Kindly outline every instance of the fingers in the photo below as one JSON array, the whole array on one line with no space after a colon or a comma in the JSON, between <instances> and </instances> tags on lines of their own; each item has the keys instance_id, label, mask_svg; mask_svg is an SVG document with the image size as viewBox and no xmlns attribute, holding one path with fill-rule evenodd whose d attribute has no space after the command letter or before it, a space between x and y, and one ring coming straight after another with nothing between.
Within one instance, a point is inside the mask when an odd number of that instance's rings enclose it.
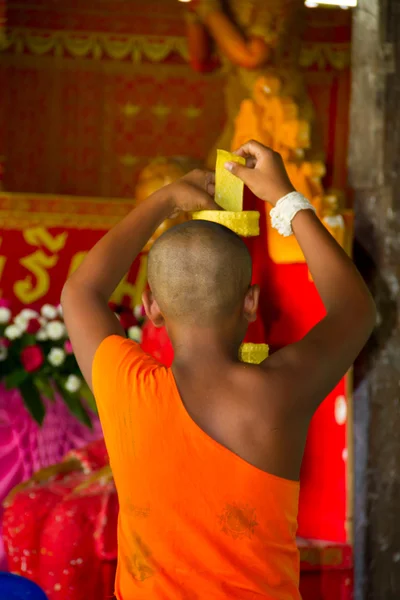
<instances>
[{"instance_id":1,"label":"fingers","mask_svg":"<svg viewBox=\"0 0 400 600\"><path fill-rule=\"evenodd\" d=\"M197 210L222 210L216 203L214 199L214 195L215 187L213 184L208 184L206 191L198 190L198 201ZM214 188L214 190L211 189Z\"/></svg>"},{"instance_id":2,"label":"fingers","mask_svg":"<svg viewBox=\"0 0 400 600\"><path fill-rule=\"evenodd\" d=\"M221 207L211 198L207 201L207 205L205 209L206 210L217 210L221 211Z\"/></svg>"},{"instance_id":3,"label":"fingers","mask_svg":"<svg viewBox=\"0 0 400 600\"><path fill-rule=\"evenodd\" d=\"M202 187L206 192L212 196L214 196L215 192L215 172L209 171L202 171L203 183Z\"/></svg>"},{"instance_id":4,"label":"fingers","mask_svg":"<svg viewBox=\"0 0 400 600\"><path fill-rule=\"evenodd\" d=\"M190 210L221 210L221 207L217 205L215 201L213 196L205 192L198 190L197 197L193 198L194 202L194 206L192 206Z\"/></svg>"},{"instance_id":5,"label":"fingers","mask_svg":"<svg viewBox=\"0 0 400 600\"><path fill-rule=\"evenodd\" d=\"M252 169L234 162L229 162L225 163L225 168L231 172L233 174L240 179L246 184L248 182Z\"/></svg>"},{"instance_id":6,"label":"fingers","mask_svg":"<svg viewBox=\"0 0 400 600\"><path fill-rule=\"evenodd\" d=\"M201 169L196 169L186 174L182 179L186 182L196 186L208 192L209 193L213 193L213 186L215 186L215 172L207 170Z\"/></svg>"},{"instance_id":7,"label":"fingers","mask_svg":"<svg viewBox=\"0 0 400 600\"><path fill-rule=\"evenodd\" d=\"M257 163L257 159L253 157L249 156L247 156L246 159L246 164L247 168L248 168L252 169L256 167Z\"/></svg>"},{"instance_id":8,"label":"fingers","mask_svg":"<svg viewBox=\"0 0 400 600\"><path fill-rule=\"evenodd\" d=\"M185 194L179 194L178 207L179 209L187 212L191 212L199 210L220 210L220 207L215 203L214 196L214 185L212 182L205 187L204 179L201 186L199 182L195 183L185 180L180 185Z\"/></svg>"},{"instance_id":9,"label":"fingers","mask_svg":"<svg viewBox=\"0 0 400 600\"><path fill-rule=\"evenodd\" d=\"M215 202L214 197L214 190L212 190L213 185L211 183L205 192L199 190L200 195L199 198L198 210L221 210L221 207Z\"/></svg>"},{"instance_id":10,"label":"fingers","mask_svg":"<svg viewBox=\"0 0 400 600\"><path fill-rule=\"evenodd\" d=\"M215 184L209 183L206 190L209 195L213 196L215 195Z\"/></svg>"},{"instance_id":11,"label":"fingers","mask_svg":"<svg viewBox=\"0 0 400 600\"><path fill-rule=\"evenodd\" d=\"M281 158L279 154L269 147L265 146L258 142L251 140L242 146L237 150L233 153L246 159L246 165L248 168L252 168L256 167L258 163L262 161L274 159L275 156Z\"/></svg>"},{"instance_id":12,"label":"fingers","mask_svg":"<svg viewBox=\"0 0 400 600\"><path fill-rule=\"evenodd\" d=\"M245 158L247 168L252 169L256 167L257 165L257 158L256 158L252 156L246 155L242 157ZM232 153L235 154L237 153Z\"/></svg>"},{"instance_id":13,"label":"fingers","mask_svg":"<svg viewBox=\"0 0 400 600\"><path fill-rule=\"evenodd\" d=\"M253 157L258 160L262 158L264 152L269 149L258 142L254 141L255 140L250 140L250 141L241 146L241 147L233 153L242 157L247 158L248 156Z\"/></svg>"},{"instance_id":14,"label":"fingers","mask_svg":"<svg viewBox=\"0 0 400 600\"><path fill-rule=\"evenodd\" d=\"M206 169L195 169L192 173L197 176L200 177L202 177L208 180L212 180L215 179L215 171L210 170Z\"/></svg>"},{"instance_id":15,"label":"fingers","mask_svg":"<svg viewBox=\"0 0 400 600\"><path fill-rule=\"evenodd\" d=\"M205 174L206 187L213 186L215 187L215 172L213 171L206 171Z\"/></svg>"},{"instance_id":16,"label":"fingers","mask_svg":"<svg viewBox=\"0 0 400 600\"><path fill-rule=\"evenodd\" d=\"M204 169L195 169L192 173L196 179L203 179L208 181L208 180L212 181L215 180L215 171ZM191 173L189 173L190 177Z\"/></svg>"}]
</instances>

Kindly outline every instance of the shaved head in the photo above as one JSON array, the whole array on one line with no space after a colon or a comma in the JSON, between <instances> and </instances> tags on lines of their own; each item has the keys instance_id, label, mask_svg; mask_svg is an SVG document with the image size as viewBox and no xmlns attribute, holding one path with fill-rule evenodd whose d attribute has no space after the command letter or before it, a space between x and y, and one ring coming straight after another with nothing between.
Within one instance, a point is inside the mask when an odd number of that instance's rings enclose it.
<instances>
[{"instance_id":1,"label":"shaved head","mask_svg":"<svg viewBox=\"0 0 400 600\"><path fill-rule=\"evenodd\" d=\"M218 224L207 221L196 220L183 223L172 228L163 234L154 244L149 254L148 265L148 278L150 287L161 311L166 319L178 320L182 323L192 323L197 325L214 326L222 319L230 315L241 306L251 283L252 263L248 249L242 240L231 230Z\"/></svg>"}]
</instances>

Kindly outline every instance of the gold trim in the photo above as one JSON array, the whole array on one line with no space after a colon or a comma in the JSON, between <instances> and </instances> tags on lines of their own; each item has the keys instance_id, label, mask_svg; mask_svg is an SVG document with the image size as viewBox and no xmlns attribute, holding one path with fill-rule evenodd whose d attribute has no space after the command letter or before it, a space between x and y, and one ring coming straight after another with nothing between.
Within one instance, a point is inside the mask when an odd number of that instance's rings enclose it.
<instances>
[{"instance_id":1,"label":"gold trim","mask_svg":"<svg viewBox=\"0 0 400 600\"><path fill-rule=\"evenodd\" d=\"M327 566L338 567L342 565L344 560L344 556L343 549L339 547L330 547L326 548L310 547L304 548L300 547L300 561L308 564L312 566L318 565L321 566Z\"/></svg>"},{"instance_id":2,"label":"gold trim","mask_svg":"<svg viewBox=\"0 0 400 600\"><path fill-rule=\"evenodd\" d=\"M48 30L21 28L13 28L8 31L7 37L2 41L0 50L6 50L18 54L29 53L41 56L52 53L59 57L71 55L77 58L89 57L96 60L107 58L118 61L129 60L135 63L141 62L143 58L155 63L162 62L172 54L178 54L184 61L189 61L187 42L186 38L177 36L127 35L111 33L95 32L55 31Z\"/></svg>"},{"instance_id":3,"label":"gold trim","mask_svg":"<svg viewBox=\"0 0 400 600\"><path fill-rule=\"evenodd\" d=\"M243 343L239 350L239 359L243 362L251 364L259 364L265 360L269 355L269 345L265 344Z\"/></svg>"},{"instance_id":4,"label":"gold trim","mask_svg":"<svg viewBox=\"0 0 400 600\"><path fill-rule=\"evenodd\" d=\"M336 70L344 70L350 66L351 58L351 51L349 43L310 43L305 42L302 46L299 58L299 66L307 68L315 66L323 70L328 66L332 67Z\"/></svg>"},{"instance_id":5,"label":"gold trim","mask_svg":"<svg viewBox=\"0 0 400 600\"><path fill-rule=\"evenodd\" d=\"M62 214L53 214L39 213L35 214L29 213L9 213L0 211L0 229L23 230L36 224L40 224L47 228L83 229L100 230L107 230L111 228L122 219L118 217L97 217L93 215L88 216L84 215L72 215L68 217Z\"/></svg>"},{"instance_id":6,"label":"gold trim","mask_svg":"<svg viewBox=\"0 0 400 600\"><path fill-rule=\"evenodd\" d=\"M56 227L80 229L106 230L112 227L131 211L135 204L134 200L118 198L75 197L71 196L31 194L0 193L0 228L4 229L23 230L36 224L47 228Z\"/></svg>"},{"instance_id":7,"label":"gold trim","mask_svg":"<svg viewBox=\"0 0 400 600\"><path fill-rule=\"evenodd\" d=\"M9 51L18 55L29 53L38 56L54 54L58 57L71 56L78 58L88 58L96 60L106 58L116 61L123 61L128 60L135 63L140 63L144 58L154 63L165 61L171 54L176 54L186 62L190 61L186 36L127 35L104 32L51 30L22 28L10 28L7 33L2 32L0 43L0 51ZM306 68L316 65L320 70L330 66L337 70L342 70L349 67L351 59L350 43L324 43L304 42L299 57L299 65Z\"/></svg>"},{"instance_id":8,"label":"gold trim","mask_svg":"<svg viewBox=\"0 0 400 600\"><path fill-rule=\"evenodd\" d=\"M205 220L214 222L227 227L239 235L245 237L249 237L258 236L260 232L259 227L259 223L260 213L256 211L243 211L239 212L225 211L218 211L200 211L192 213L192 218L195 220Z\"/></svg>"}]
</instances>

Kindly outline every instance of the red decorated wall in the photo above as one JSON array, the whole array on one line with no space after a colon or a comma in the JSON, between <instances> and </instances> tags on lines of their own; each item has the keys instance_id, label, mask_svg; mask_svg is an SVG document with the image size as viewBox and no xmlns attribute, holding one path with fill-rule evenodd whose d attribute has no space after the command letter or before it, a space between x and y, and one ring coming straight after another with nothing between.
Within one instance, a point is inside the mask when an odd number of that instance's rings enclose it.
<instances>
[{"instance_id":1,"label":"red decorated wall","mask_svg":"<svg viewBox=\"0 0 400 600\"><path fill-rule=\"evenodd\" d=\"M182 6L174 0L149 0L145 3L134 0L64 2L53 0L7 0L8 41L0 57L0 154L5 157L4 188L10 191L114 197L132 197L138 171L154 156L189 156L203 160L222 127L224 119L223 76L221 72L205 75L194 73L188 64ZM345 11L309 10L299 68L303 69L311 96L316 107L318 129L322 135L328 164L327 184L343 188L346 184L346 155L348 128L350 14Z\"/></svg>"},{"instance_id":2,"label":"red decorated wall","mask_svg":"<svg viewBox=\"0 0 400 600\"><path fill-rule=\"evenodd\" d=\"M10 191L116 197L133 197L137 172L152 158L158 156L190 156L201 160L215 139L225 117L221 95L221 75L217 73L206 78L193 72L187 63L182 13L177 2L135 2L123 0L83 2L19 1L8 0L9 45L1 56L0 75L0 153L6 157L4 188Z\"/></svg>"}]
</instances>

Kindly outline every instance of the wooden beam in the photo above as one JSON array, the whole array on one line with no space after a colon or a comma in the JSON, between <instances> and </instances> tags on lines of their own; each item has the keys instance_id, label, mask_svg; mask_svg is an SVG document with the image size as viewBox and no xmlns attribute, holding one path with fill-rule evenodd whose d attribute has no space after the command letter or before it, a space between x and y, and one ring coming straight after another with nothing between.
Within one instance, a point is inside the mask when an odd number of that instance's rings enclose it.
<instances>
[{"instance_id":1,"label":"wooden beam","mask_svg":"<svg viewBox=\"0 0 400 600\"><path fill-rule=\"evenodd\" d=\"M376 331L355 369L356 384L367 389L369 413L361 411L358 418L355 405L355 430L368 435L365 507L366 511L364 577L359 572L355 599L396 600L400 598L400 314L400 14L399 0L360 0L358 9L354 11L352 70L351 135L349 155L350 183L355 190L355 235L359 267L366 277L376 300L378 308L378 321ZM363 493L360 481L355 493ZM356 511L356 537L359 530ZM357 466L357 444L356 436L355 461Z\"/></svg>"}]
</instances>

